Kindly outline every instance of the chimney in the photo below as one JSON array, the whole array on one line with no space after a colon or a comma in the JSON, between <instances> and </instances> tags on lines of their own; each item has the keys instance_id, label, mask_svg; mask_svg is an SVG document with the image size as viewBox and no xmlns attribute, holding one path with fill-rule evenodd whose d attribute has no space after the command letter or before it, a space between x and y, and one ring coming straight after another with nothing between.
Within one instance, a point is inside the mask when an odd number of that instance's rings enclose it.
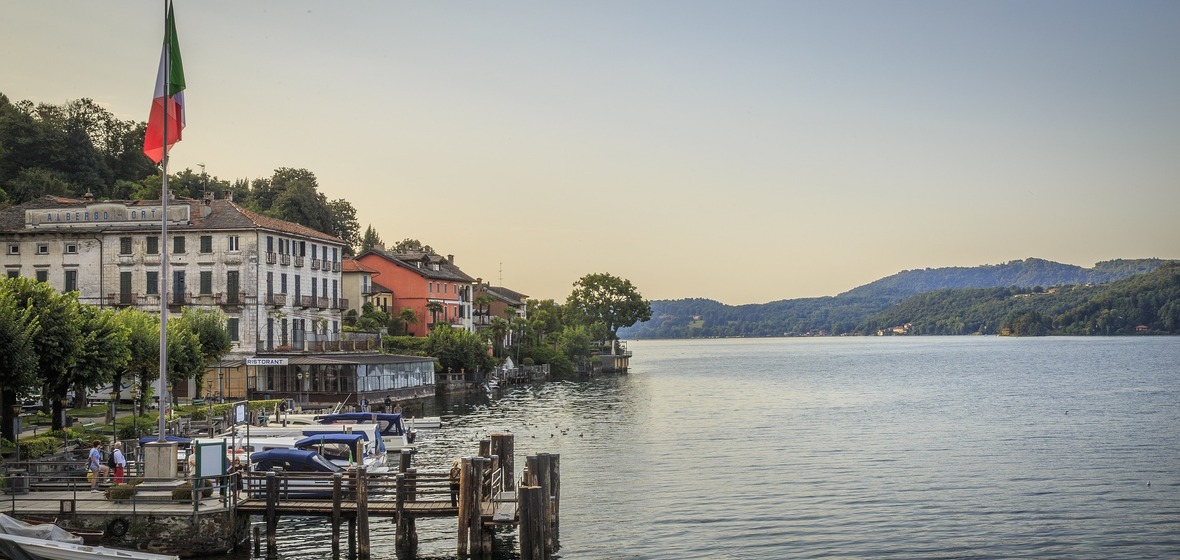
<instances>
[{"instance_id":1,"label":"chimney","mask_svg":"<svg viewBox=\"0 0 1180 560\"><path fill-rule=\"evenodd\" d=\"M203 194L203 203L201 209L201 217L207 217L212 213L211 203L214 199L215 196L213 192L208 192L208 191Z\"/></svg>"},{"instance_id":2,"label":"chimney","mask_svg":"<svg viewBox=\"0 0 1180 560\"><path fill-rule=\"evenodd\" d=\"M454 255L452 254L448 254L447 256L447 260L448 264L453 265L454 265Z\"/></svg>"},{"instance_id":3,"label":"chimney","mask_svg":"<svg viewBox=\"0 0 1180 560\"><path fill-rule=\"evenodd\" d=\"M379 251L385 252L385 247L384 243L379 242L374 244L373 248Z\"/></svg>"},{"instance_id":4,"label":"chimney","mask_svg":"<svg viewBox=\"0 0 1180 560\"><path fill-rule=\"evenodd\" d=\"M83 195L83 199L87 202L93 202L95 199L95 195L94 197L93 193L88 191Z\"/></svg>"}]
</instances>

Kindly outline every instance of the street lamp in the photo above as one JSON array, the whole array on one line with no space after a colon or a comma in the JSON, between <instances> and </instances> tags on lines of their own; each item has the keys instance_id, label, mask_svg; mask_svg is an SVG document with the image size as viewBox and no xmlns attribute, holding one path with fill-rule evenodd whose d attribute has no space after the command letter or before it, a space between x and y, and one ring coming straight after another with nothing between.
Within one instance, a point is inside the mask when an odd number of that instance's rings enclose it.
<instances>
[{"instance_id":1,"label":"street lamp","mask_svg":"<svg viewBox=\"0 0 1180 560\"><path fill-rule=\"evenodd\" d=\"M303 402L302 396L304 373L299 371L296 375L297 383L297 397L298 403L301 410Z\"/></svg>"},{"instance_id":2,"label":"street lamp","mask_svg":"<svg viewBox=\"0 0 1180 560\"><path fill-rule=\"evenodd\" d=\"M118 390L112 389L110 394L111 400L111 415L112 437L112 446L118 440L117 425L117 406L119 394Z\"/></svg>"},{"instance_id":3,"label":"street lamp","mask_svg":"<svg viewBox=\"0 0 1180 560\"><path fill-rule=\"evenodd\" d=\"M138 407L138 400L139 392L137 387L132 387L130 393L132 401L133 420L135 436L137 443L139 438L138 423L139 410Z\"/></svg>"}]
</instances>

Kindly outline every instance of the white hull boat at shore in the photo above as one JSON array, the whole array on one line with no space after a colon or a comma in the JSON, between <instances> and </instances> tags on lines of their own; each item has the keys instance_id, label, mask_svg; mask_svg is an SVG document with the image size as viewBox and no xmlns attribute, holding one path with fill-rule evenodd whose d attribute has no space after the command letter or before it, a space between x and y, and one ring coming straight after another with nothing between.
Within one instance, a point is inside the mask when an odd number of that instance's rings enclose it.
<instances>
[{"instance_id":1,"label":"white hull boat at shore","mask_svg":"<svg viewBox=\"0 0 1180 560\"><path fill-rule=\"evenodd\" d=\"M14 551L19 550L33 559L44 560L178 560L177 556L165 555L99 546L91 546L6 534L0 534L0 550L13 546L11 557L19 557Z\"/></svg>"}]
</instances>

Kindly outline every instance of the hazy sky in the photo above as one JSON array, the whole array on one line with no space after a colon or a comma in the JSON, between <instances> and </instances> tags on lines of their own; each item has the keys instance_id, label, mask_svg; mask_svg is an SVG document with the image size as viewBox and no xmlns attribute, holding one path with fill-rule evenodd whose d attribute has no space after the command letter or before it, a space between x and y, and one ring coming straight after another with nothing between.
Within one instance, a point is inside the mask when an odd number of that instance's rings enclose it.
<instances>
[{"instance_id":1,"label":"hazy sky","mask_svg":"<svg viewBox=\"0 0 1180 560\"><path fill-rule=\"evenodd\" d=\"M909 268L994 264L1032 256L1084 266L1112 258L1180 258L1180 1L658 1L346 2L177 0L175 10L187 82L187 129L172 153L170 172L205 164L208 173L223 179L268 177L280 166L313 170L326 197L348 199L388 243L412 236L448 255L466 272L538 298L565 299L575 279L601 271L630 279L648 299L706 297L733 304L835 294ZM88 96L124 119L146 120L159 60L164 1L0 1L0 94L54 105Z\"/></svg>"}]
</instances>

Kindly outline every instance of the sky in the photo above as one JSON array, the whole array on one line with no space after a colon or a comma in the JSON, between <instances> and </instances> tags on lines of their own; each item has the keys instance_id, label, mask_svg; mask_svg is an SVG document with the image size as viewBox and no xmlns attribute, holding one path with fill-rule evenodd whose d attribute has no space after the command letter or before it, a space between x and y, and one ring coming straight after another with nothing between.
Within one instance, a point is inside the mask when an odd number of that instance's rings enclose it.
<instances>
[{"instance_id":1,"label":"sky","mask_svg":"<svg viewBox=\"0 0 1180 560\"><path fill-rule=\"evenodd\" d=\"M837 294L900 271L917 268L995 264L1031 257L1084 266L1115 258L1180 257L1180 1L641 0L472 2L177 0L174 8L187 85L185 138L171 152L169 172L191 168L225 180L268 177L279 167L309 168L328 199L344 198L355 206L362 230L370 223L388 244L411 237L451 255L465 273L540 299L564 300L580 276L602 272L629 279L647 299L711 298L731 305ZM89 97L122 119L147 120L163 35L164 0L0 1L0 91L11 99L58 104Z\"/></svg>"}]
</instances>

